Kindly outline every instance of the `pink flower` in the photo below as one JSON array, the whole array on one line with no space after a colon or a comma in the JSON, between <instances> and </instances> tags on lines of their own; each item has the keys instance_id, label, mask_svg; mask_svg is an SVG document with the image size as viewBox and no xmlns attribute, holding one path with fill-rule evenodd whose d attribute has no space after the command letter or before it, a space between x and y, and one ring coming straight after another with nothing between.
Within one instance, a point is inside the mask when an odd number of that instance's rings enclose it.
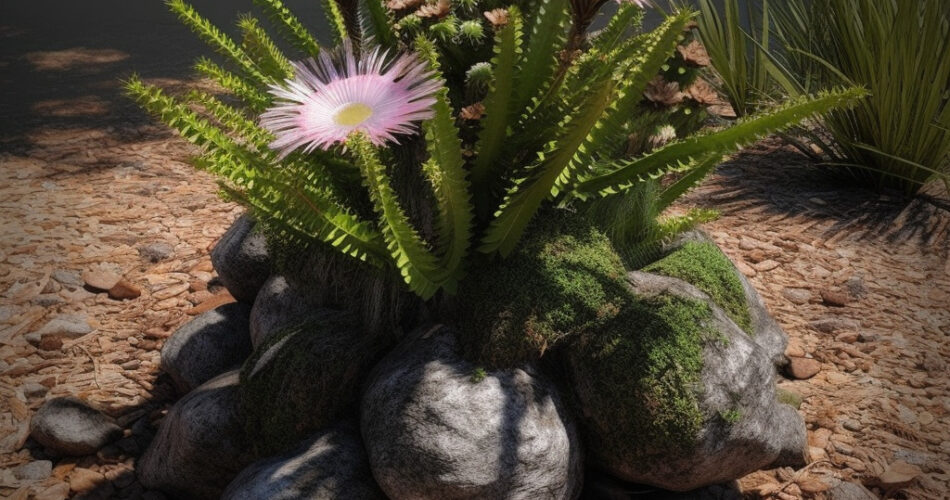
<instances>
[{"instance_id":1,"label":"pink flower","mask_svg":"<svg viewBox=\"0 0 950 500\"><path fill-rule=\"evenodd\" d=\"M349 43L345 43L336 63L325 51L318 58L295 64L295 77L286 81L284 86L273 85L269 92L276 97L276 104L261 115L261 125L277 137L269 146L283 157L300 147L307 153L317 148L328 149L333 145L344 142L350 134L358 131L364 133L373 144L381 145L387 142L398 142L396 134L413 134L417 129L417 122L433 116L434 93L441 87L425 64L413 55L403 55L393 60L387 60L387 54L377 49L357 59Z\"/></svg>"}]
</instances>

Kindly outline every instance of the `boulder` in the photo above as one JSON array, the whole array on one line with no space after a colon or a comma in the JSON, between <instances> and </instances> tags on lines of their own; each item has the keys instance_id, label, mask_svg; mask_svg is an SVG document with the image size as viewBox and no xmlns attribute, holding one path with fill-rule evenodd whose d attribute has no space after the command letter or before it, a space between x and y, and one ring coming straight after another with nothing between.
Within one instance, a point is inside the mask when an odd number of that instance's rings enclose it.
<instances>
[{"instance_id":1,"label":"boulder","mask_svg":"<svg viewBox=\"0 0 950 500\"><path fill-rule=\"evenodd\" d=\"M245 214L238 218L220 239L211 252L211 261L220 281L236 300L252 304L259 290L271 273L271 259L268 252L266 238L256 227L256 220Z\"/></svg>"},{"instance_id":2,"label":"boulder","mask_svg":"<svg viewBox=\"0 0 950 500\"><path fill-rule=\"evenodd\" d=\"M260 460L243 470L231 483L222 496L222 500L289 500L308 499L312 500L363 499L369 500L386 498L374 481L357 428L346 425L338 425L316 434L291 451L281 455Z\"/></svg>"},{"instance_id":3,"label":"boulder","mask_svg":"<svg viewBox=\"0 0 950 500\"><path fill-rule=\"evenodd\" d=\"M104 446L122 435L122 429L110 418L78 398L70 397L60 397L46 401L33 416L30 425L31 437L44 446L59 454L74 456L91 455Z\"/></svg>"},{"instance_id":4,"label":"boulder","mask_svg":"<svg viewBox=\"0 0 950 500\"><path fill-rule=\"evenodd\" d=\"M461 358L454 331L442 325L414 332L374 369L362 398L361 427L374 476L385 493L392 499L496 498L523 499L574 498L579 494L582 481L581 450L572 421L564 409L554 386L530 367L487 371Z\"/></svg>"},{"instance_id":5,"label":"boulder","mask_svg":"<svg viewBox=\"0 0 950 500\"><path fill-rule=\"evenodd\" d=\"M711 297L743 331L747 332L753 341L761 347L776 365L784 365L786 361L784 355L788 342L788 337L765 307L764 301L749 281L706 233L697 229L683 234L664 249L664 257L643 270L682 279L697 287Z\"/></svg>"},{"instance_id":6,"label":"boulder","mask_svg":"<svg viewBox=\"0 0 950 500\"><path fill-rule=\"evenodd\" d=\"M255 349L262 345L269 336L284 329L305 324L320 316L324 310L320 306L320 302L308 288L290 285L285 277L281 275L274 275L269 278L262 287L257 296L250 314L249 326L251 343Z\"/></svg>"},{"instance_id":7,"label":"boulder","mask_svg":"<svg viewBox=\"0 0 950 500\"><path fill-rule=\"evenodd\" d=\"M168 373L181 393L186 393L213 378L229 370L238 368L251 353L248 318L251 309L248 305L239 303L229 303L199 315L181 327L167 339L161 351L161 365L163 370Z\"/></svg>"},{"instance_id":8,"label":"boulder","mask_svg":"<svg viewBox=\"0 0 950 500\"><path fill-rule=\"evenodd\" d=\"M631 298L610 328L586 334L564 354L573 395L571 400L582 423L583 433L592 464L623 480L653 485L677 492L725 482L766 466L803 465L806 446L804 421L795 409L778 401L775 386L776 373L769 355L720 308L707 294L679 279L641 272L628 273Z\"/></svg>"},{"instance_id":9,"label":"boulder","mask_svg":"<svg viewBox=\"0 0 950 500\"><path fill-rule=\"evenodd\" d=\"M367 335L356 325L355 319L342 313L326 309L314 310L307 323L277 332L255 351L242 370L240 394L246 417L245 425L255 450L264 457L286 451L314 432L331 424L350 412L355 418L361 384L367 374L389 345L388 341Z\"/></svg>"},{"instance_id":10,"label":"boulder","mask_svg":"<svg viewBox=\"0 0 950 500\"><path fill-rule=\"evenodd\" d=\"M305 292L296 298L302 299L309 305L345 311L354 315L359 321L362 329L372 335L393 336L400 331L410 331L417 325L422 301L407 289L401 277L393 273L380 272L378 268L332 249L319 242L281 259L279 271L284 277L290 289Z\"/></svg>"},{"instance_id":11,"label":"boulder","mask_svg":"<svg viewBox=\"0 0 950 500\"><path fill-rule=\"evenodd\" d=\"M212 379L185 396L172 407L162 421L156 437L138 463L136 468L139 479L145 488L161 490L175 498L217 499L233 478L256 458L251 452L249 442L245 434L238 391L239 374L236 370Z\"/></svg>"}]
</instances>

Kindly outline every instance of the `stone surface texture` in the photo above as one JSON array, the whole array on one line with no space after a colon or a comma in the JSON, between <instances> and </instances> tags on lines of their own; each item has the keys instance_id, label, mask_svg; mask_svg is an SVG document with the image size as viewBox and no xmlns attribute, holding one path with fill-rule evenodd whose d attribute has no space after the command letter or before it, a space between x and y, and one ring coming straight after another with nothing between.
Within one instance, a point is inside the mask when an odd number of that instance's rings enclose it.
<instances>
[{"instance_id":1,"label":"stone surface texture","mask_svg":"<svg viewBox=\"0 0 950 500\"><path fill-rule=\"evenodd\" d=\"M231 483L222 496L222 500L296 500L300 499L323 500L351 499L356 500L382 500L386 498L373 478L357 427L338 424L307 439L295 449L281 455L260 460L245 468Z\"/></svg>"},{"instance_id":2,"label":"stone surface texture","mask_svg":"<svg viewBox=\"0 0 950 500\"><path fill-rule=\"evenodd\" d=\"M167 339L161 351L161 365L163 370L170 375L181 394L185 394L211 379L229 370L238 368L251 353L251 345L248 327L249 305L231 302L199 315L181 327Z\"/></svg>"},{"instance_id":3,"label":"stone surface texture","mask_svg":"<svg viewBox=\"0 0 950 500\"><path fill-rule=\"evenodd\" d=\"M61 397L46 401L33 417L30 426L30 436L38 442L56 452L64 455L79 456L92 454L121 435L123 431L108 417L78 398L68 397Z\"/></svg>"},{"instance_id":4,"label":"stone surface texture","mask_svg":"<svg viewBox=\"0 0 950 500\"><path fill-rule=\"evenodd\" d=\"M314 319L316 314L320 312L319 302L305 289L289 284L286 278L280 275L273 275L265 282L257 296L250 314L250 336L252 344L256 348L263 344L270 336L288 327L298 326Z\"/></svg>"},{"instance_id":5,"label":"stone surface texture","mask_svg":"<svg viewBox=\"0 0 950 500\"><path fill-rule=\"evenodd\" d=\"M552 384L536 374L520 369L484 372L459 357L454 333L448 328L436 326L417 331L383 360L374 371L363 397L361 409L361 426L374 476L385 493L393 499L424 498L459 498L566 499L577 497L582 481L581 449L573 423L566 413Z\"/></svg>"},{"instance_id":6,"label":"stone surface texture","mask_svg":"<svg viewBox=\"0 0 950 500\"><path fill-rule=\"evenodd\" d=\"M211 260L220 280L228 290L238 301L252 304L258 292L271 273L271 261L267 248L266 238L261 232L256 230L256 223L250 216L244 215L237 219L214 247L211 253Z\"/></svg>"},{"instance_id":7,"label":"stone surface texture","mask_svg":"<svg viewBox=\"0 0 950 500\"><path fill-rule=\"evenodd\" d=\"M236 370L215 378L191 392L175 404L164 418L155 438L137 465L137 474L144 486L163 491L177 498L218 499L230 481L244 468L254 460L244 429L237 388L239 376Z\"/></svg>"}]
</instances>

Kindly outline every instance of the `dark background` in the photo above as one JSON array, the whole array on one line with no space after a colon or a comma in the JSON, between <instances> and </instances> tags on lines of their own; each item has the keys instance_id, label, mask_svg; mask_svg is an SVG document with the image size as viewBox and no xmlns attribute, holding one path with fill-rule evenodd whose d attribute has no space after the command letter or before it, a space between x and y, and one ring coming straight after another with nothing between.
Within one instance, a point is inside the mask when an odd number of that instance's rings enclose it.
<instances>
[{"instance_id":1,"label":"dark background","mask_svg":"<svg viewBox=\"0 0 950 500\"><path fill-rule=\"evenodd\" d=\"M0 152L23 154L29 150L31 132L48 129L105 127L130 128L147 122L148 118L121 94L121 81L136 71L144 78L187 79L193 76L192 65L196 57L211 54L210 49L180 23L161 0L0 0ZM250 0L191 0L200 13L236 38L236 18L241 13L255 11ZM317 0L284 0L317 38L326 39L326 26ZM654 26L661 16L651 12L647 24Z\"/></svg>"}]
</instances>

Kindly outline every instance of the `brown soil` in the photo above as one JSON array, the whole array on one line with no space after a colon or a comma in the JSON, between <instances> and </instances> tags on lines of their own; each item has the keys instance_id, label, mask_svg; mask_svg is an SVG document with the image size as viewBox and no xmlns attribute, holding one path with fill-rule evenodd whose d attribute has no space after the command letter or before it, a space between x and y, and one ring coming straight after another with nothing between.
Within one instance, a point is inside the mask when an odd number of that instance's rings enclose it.
<instances>
[{"instance_id":1,"label":"brown soil","mask_svg":"<svg viewBox=\"0 0 950 500\"><path fill-rule=\"evenodd\" d=\"M151 78L177 85L188 73L181 67L157 67L148 62L162 57L162 42L185 36L170 19L159 17L163 24L150 33L141 17L112 39L43 43L36 30L54 31L58 22L44 24L7 3L0 4L0 77L4 126L0 142L0 477L0 494L12 498L61 499L83 490L87 498L162 498L143 489L134 478L134 462L175 393L157 368L162 341L194 313L230 298L216 286L207 251L241 210L216 198L214 180L185 164L191 148L150 123L117 95L117 77L134 66ZM724 165L706 185L689 196L684 203L719 209L723 216L705 227L754 283L792 339L788 354L818 360L822 370L809 380L783 381L782 386L803 396L813 463L803 470L784 469L756 472L738 482L749 497L822 497L835 477L855 481L898 498L945 498L950 488L950 385L947 374L950 351L950 201L935 189L911 202L843 185L801 156L765 142ZM51 457L27 436L30 417L46 398L74 394L99 406L126 428L126 438L92 456L78 459ZM103 268L120 274L143 292L139 298L118 301L70 282L70 274ZM36 347L24 338L63 314L88 323L93 332L71 339L44 338ZM881 488L878 476L901 461L919 467L920 474L903 487ZM52 458L54 475L41 481L19 481L10 470L23 463ZM122 46L116 40L134 39L137 32L158 47ZM171 254L157 258L148 251L153 243L167 243ZM30 382L49 388L45 395L26 396ZM61 26L70 25L70 13L51 8Z\"/></svg>"}]
</instances>

